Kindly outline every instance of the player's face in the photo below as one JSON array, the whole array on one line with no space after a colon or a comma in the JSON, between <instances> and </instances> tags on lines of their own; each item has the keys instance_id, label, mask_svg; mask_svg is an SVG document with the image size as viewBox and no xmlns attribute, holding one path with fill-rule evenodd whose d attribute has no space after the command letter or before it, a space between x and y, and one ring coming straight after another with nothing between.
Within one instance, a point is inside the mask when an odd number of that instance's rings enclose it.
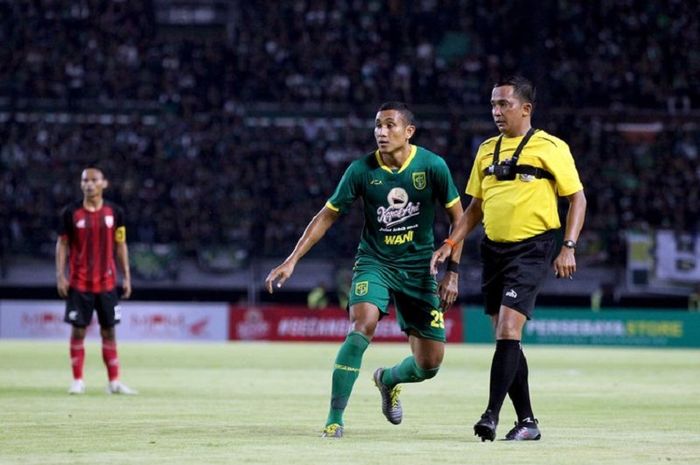
<instances>
[{"instance_id":1,"label":"player's face","mask_svg":"<svg viewBox=\"0 0 700 465\"><path fill-rule=\"evenodd\" d=\"M505 86L495 87L492 92L491 103L493 119L500 132L508 136L514 136L519 135L524 123L531 114L532 106L530 103L522 102L514 92L513 86L507 85Z\"/></svg>"},{"instance_id":2,"label":"player's face","mask_svg":"<svg viewBox=\"0 0 700 465\"><path fill-rule=\"evenodd\" d=\"M81 177L81 190L86 198L97 198L101 196L104 189L107 185L107 182L104 177L103 173L99 170L90 168L83 171Z\"/></svg>"},{"instance_id":3,"label":"player's face","mask_svg":"<svg viewBox=\"0 0 700 465\"><path fill-rule=\"evenodd\" d=\"M403 148L411 137L415 131L415 126L409 124L398 110L385 110L377 113L375 123L374 135L379 149L381 153L392 153Z\"/></svg>"}]
</instances>

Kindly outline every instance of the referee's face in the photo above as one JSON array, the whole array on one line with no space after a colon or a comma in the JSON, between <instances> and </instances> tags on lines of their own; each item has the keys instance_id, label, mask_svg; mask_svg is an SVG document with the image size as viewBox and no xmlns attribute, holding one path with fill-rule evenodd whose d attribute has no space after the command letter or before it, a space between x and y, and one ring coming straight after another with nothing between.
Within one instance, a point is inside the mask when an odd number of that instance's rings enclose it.
<instances>
[{"instance_id":1,"label":"referee's face","mask_svg":"<svg viewBox=\"0 0 700 465\"><path fill-rule=\"evenodd\" d=\"M515 94L513 86L507 85L505 86L495 87L492 92L491 103L493 120L501 133L508 137L514 137L522 135L530 128L530 118L532 106L530 103L524 102Z\"/></svg>"}]
</instances>

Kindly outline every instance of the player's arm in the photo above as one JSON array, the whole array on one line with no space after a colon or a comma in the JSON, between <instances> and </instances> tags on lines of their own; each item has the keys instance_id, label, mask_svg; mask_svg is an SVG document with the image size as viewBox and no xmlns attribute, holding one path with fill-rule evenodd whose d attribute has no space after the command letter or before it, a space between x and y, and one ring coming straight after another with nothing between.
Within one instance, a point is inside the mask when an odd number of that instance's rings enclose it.
<instances>
[{"instance_id":1,"label":"player's arm","mask_svg":"<svg viewBox=\"0 0 700 465\"><path fill-rule=\"evenodd\" d=\"M461 256L462 242L483 219L482 200L474 196L467 208L461 215L458 221L453 225L450 235L443 245L433 253L430 266L432 274L437 274L437 267L443 263L449 257L453 257L458 246L460 253L456 256Z\"/></svg>"},{"instance_id":2,"label":"player's arm","mask_svg":"<svg viewBox=\"0 0 700 465\"><path fill-rule=\"evenodd\" d=\"M457 299L459 290L458 287L459 278L458 271L458 265L461 257L463 242L460 241L452 250L450 256L450 264L447 271L438 286L438 293L443 311L446 311ZM461 202L458 202L446 209L451 225L451 232L455 227L463 213Z\"/></svg>"},{"instance_id":3,"label":"player's arm","mask_svg":"<svg viewBox=\"0 0 700 465\"><path fill-rule=\"evenodd\" d=\"M298 261L324 236L327 231L338 218L340 213L324 206L313 218L308 224L291 254L285 259L283 263L270 271L265 281L265 286L269 293L273 293L273 283L277 282L276 287L281 287L287 279L291 276Z\"/></svg>"},{"instance_id":4,"label":"player's arm","mask_svg":"<svg viewBox=\"0 0 700 465\"><path fill-rule=\"evenodd\" d=\"M67 237L59 235L56 245L55 261L56 267L56 280L58 293L61 298L65 298L68 296L69 282L66 276L66 269L69 246Z\"/></svg>"},{"instance_id":5,"label":"player's arm","mask_svg":"<svg viewBox=\"0 0 700 465\"><path fill-rule=\"evenodd\" d=\"M584 224L587 202L584 192L585 191L581 190L566 197L569 202L569 207L566 220L566 227L564 235L564 241L573 241L575 245ZM562 246L560 251L553 264L555 275L559 278L572 278L576 270L575 252L575 248Z\"/></svg>"},{"instance_id":6,"label":"player's arm","mask_svg":"<svg viewBox=\"0 0 700 465\"><path fill-rule=\"evenodd\" d=\"M128 299L132 292L129 261L128 250L126 239L125 226L117 227L115 234L116 252L117 264L122 274L122 286L123 292L121 297L124 299Z\"/></svg>"}]
</instances>

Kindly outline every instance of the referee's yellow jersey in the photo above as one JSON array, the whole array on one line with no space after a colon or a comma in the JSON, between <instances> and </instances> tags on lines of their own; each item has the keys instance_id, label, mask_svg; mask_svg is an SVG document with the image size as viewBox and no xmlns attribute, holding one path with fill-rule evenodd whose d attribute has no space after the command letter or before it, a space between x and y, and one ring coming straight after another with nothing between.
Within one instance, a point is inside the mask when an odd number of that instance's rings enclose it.
<instances>
[{"instance_id":1,"label":"referee's yellow jersey","mask_svg":"<svg viewBox=\"0 0 700 465\"><path fill-rule=\"evenodd\" d=\"M478 149L466 189L466 194L481 199L485 232L488 238L497 242L517 242L561 226L557 208L558 196L568 196L583 189L570 149L565 142L541 130L537 130L523 149L518 161L517 165L529 165L547 170L554 176L555 180L543 179L533 179L519 175L512 181L498 181L494 175L484 176L484 170L491 165L498 136L486 140ZM508 138L504 136L501 143L499 160L510 159L523 137Z\"/></svg>"}]
</instances>

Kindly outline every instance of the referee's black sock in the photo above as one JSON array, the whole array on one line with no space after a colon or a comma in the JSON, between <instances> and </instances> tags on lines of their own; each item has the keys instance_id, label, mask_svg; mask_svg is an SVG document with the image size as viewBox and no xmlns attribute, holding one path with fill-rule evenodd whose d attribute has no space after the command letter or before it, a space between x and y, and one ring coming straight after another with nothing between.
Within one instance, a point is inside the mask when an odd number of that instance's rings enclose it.
<instances>
[{"instance_id":1,"label":"referee's black sock","mask_svg":"<svg viewBox=\"0 0 700 465\"><path fill-rule=\"evenodd\" d=\"M508 392L516 412L519 423L527 418L534 418L530 399L528 377L529 372L526 358L524 353L521 349L520 354L520 360L518 369L514 379Z\"/></svg>"},{"instance_id":2,"label":"referee's black sock","mask_svg":"<svg viewBox=\"0 0 700 465\"><path fill-rule=\"evenodd\" d=\"M520 341L516 340L503 339L497 340L496 347L492 362L490 376L490 391L488 408L497 418L503 403L519 368L521 354L520 351Z\"/></svg>"}]
</instances>

